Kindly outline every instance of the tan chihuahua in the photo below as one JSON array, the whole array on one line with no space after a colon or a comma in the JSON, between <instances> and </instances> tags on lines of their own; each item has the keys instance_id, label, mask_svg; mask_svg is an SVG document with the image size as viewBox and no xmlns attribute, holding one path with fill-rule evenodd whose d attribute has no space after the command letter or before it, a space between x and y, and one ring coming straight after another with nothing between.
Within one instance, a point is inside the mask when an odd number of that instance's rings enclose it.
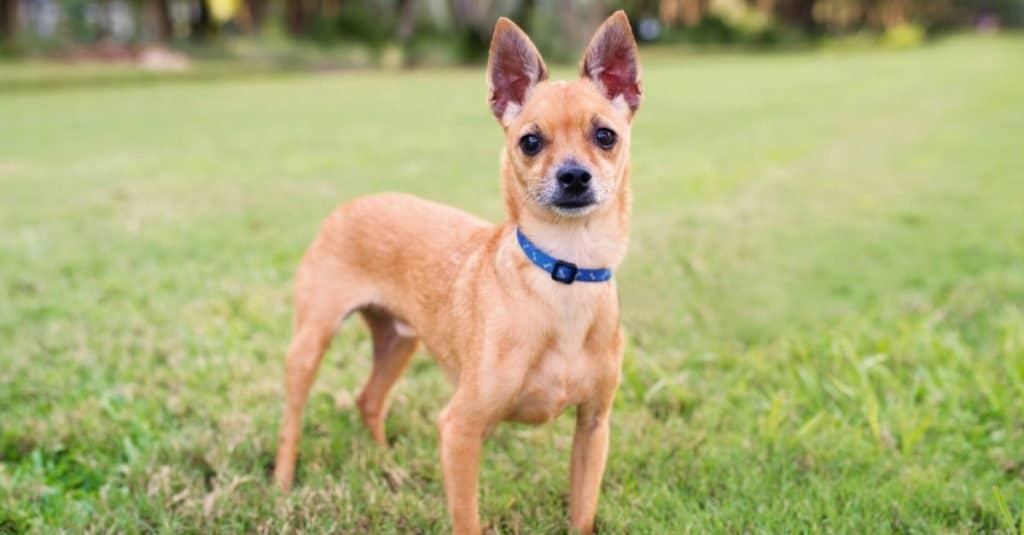
<instances>
[{"instance_id":1,"label":"tan chihuahua","mask_svg":"<svg viewBox=\"0 0 1024 535\"><path fill-rule=\"evenodd\" d=\"M487 74L490 106L507 136L500 163L507 221L496 226L455 209L401 194L382 194L355 199L331 213L299 266L296 280L294 333L286 360L287 397L274 479L285 490L293 483L302 412L318 366L341 320L358 311L372 332L374 368L357 401L363 420L377 443L386 447L384 427L389 393L421 341L456 384L455 393L439 417L440 450L447 503L454 533L479 534L477 487L482 441L499 422L508 420L536 424L548 422L573 405L577 411L571 460L570 525L579 533L591 533L608 449L610 411L620 378L623 347L616 287L610 271L621 262L627 248L630 205L630 130L642 94L636 44L626 15L620 10L599 26L582 59L580 80L548 82L546 65L528 36L509 19L499 18L493 34Z\"/></svg>"}]
</instances>

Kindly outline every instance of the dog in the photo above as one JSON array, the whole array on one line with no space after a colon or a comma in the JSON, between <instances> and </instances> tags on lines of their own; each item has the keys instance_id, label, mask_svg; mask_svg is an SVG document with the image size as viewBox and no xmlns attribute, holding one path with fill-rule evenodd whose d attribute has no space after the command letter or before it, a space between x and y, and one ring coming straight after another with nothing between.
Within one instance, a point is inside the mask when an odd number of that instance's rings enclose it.
<instances>
[{"instance_id":1,"label":"dog","mask_svg":"<svg viewBox=\"0 0 1024 535\"><path fill-rule=\"evenodd\" d=\"M384 428L389 393L421 341L456 386L454 394L439 416L440 455L448 510L454 534L479 534L478 479L482 441L500 421L546 424L571 406L577 408L570 469L570 529L591 534L609 445L610 413L620 378L624 343L613 271L627 251L630 213L630 128L642 96L637 46L626 15L620 10L601 23L583 55L579 80L549 82L547 66L529 37L509 19L498 19L492 38L487 71L490 109L506 133L500 170L507 219L497 226L458 210L402 194L371 195L350 201L330 214L300 263L296 274L294 331L286 360L286 402L274 475L278 486L287 491L293 483L302 412L319 364L341 320L358 311L372 333L373 369L356 402L375 443L387 447Z\"/></svg>"}]
</instances>

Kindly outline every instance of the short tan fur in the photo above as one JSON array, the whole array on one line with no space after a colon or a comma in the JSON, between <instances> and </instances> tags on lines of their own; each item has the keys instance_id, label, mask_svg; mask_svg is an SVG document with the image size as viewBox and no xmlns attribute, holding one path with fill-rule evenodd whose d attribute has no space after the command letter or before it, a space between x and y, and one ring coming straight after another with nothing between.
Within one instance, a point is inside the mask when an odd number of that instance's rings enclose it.
<instances>
[{"instance_id":1,"label":"short tan fur","mask_svg":"<svg viewBox=\"0 0 1024 535\"><path fill-rule=\"evenodd\" d=\"M507 219L497 226L455 209L402 194L383 194L354 199L333 211L302 260L296 274L294 334L286 358L286 403L274 476L283 490L292 486L303 410L319 364L341 320L358 312L373 334L373 370L357 400L362 418L378 445L387 446L384 430L388 394L421 342L456 385L454 394L438 418L442 466L448 510L455 534L480 534L477 496L481 446L488 433L502 420L544 424L573 406L577 412L570 467L570 527L578 533L592 533L609 441L610 410L620 378L623 343L615 281L563 284L529 261L516 241L517 227L544 252L586 268L616 268L627 251L630 209L630 129L642 96L637 49L626 15L620 10L599 26L582 59L580 79L566 82L547 82L547 68L530 39L509 19L499 19L494 30L487 73L490 108L507 134L500 165Z\"/></svg>"}]
</instances>

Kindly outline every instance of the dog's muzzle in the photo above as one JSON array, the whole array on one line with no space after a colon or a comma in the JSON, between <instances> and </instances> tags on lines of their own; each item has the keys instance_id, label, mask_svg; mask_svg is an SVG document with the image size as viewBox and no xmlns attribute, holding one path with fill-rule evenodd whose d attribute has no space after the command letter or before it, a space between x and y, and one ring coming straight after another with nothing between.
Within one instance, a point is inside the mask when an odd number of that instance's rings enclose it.
<instances>
[{"instance_id":1,"label":"dog's muzzle","mask_svg":"<svg viewBox=\"0 0 1024 535\"><path fill-rule=\"evenodd\" d=\"M558 186L552 205L564 210L576 210L585 208L597 202L590 184L592 176L588 170L577 165L571 165L560 168L556 175Z\"/></svg>"}]
</instances>

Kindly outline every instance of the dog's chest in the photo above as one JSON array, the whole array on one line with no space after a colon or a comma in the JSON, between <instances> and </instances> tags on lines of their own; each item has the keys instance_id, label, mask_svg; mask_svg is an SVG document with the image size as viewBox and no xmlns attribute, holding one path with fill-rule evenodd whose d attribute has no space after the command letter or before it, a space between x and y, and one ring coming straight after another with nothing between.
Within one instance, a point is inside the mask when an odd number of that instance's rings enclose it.
<instances>
[{"instance_id":1,"label":"dog's chest","mask_svg":"<svg viewBox=\"0 0 1024 535\"><path fill-rule=\"evenodd\" d=\"M514 404L510 419L515 421L532 424L541 424L552 420L562 413L567 407L578 404L591 397L596 376L602 372L591 357L582 351L567 351L562 348L556 347L540 355L525 375Z\"/></svg>"},{"instance_id":2,"label":"dog's chest","mask_svg":"<svg viewBox=\"0 0 1024 535\"><path fill-rule=\"evenodd\" d=\"M605 299L602 286L574 287L560 294L549 294L550 300L524 316L530 318L530 325L521 325L519 332L536 333L537 340L546 340L543 345L535 346L532 354L524 355L527 366L522 372L520 385L514 398L509 419L529 424L542 424L556 418L568 407L582 403L595 397L598 385L607 384L608 377L618 371L609 342L617 330L617 322L608 318L617 318L617 313L612 308L614 301Z\"/></svg>"}]
</instances>

